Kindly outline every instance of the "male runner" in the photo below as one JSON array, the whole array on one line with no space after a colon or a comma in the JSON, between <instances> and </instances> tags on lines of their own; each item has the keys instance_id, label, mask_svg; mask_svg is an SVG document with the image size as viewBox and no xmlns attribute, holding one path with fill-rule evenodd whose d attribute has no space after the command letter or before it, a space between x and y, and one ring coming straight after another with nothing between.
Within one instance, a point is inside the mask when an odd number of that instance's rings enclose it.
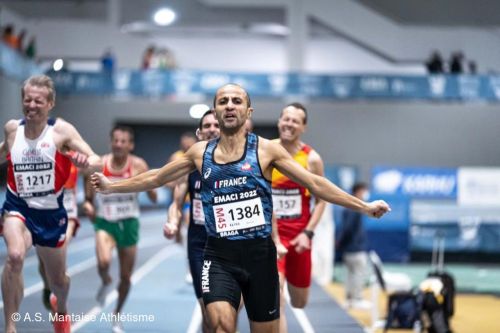
<instances>
[{"instance_id":1,"label":"male runner","mask_svg":"<svg viewBox=\"0 0 500 333\"><path fill-rule=\"evenodd\" d=\"M195 143L181 158L162 167L123 181L113 183L101 173L94 173L91 177L92 185L102 193L118 193L148 190L172 181L197 169L202 176L202 199L208 238L205 250L202 274L202 291L211 329L216 332L234 332L240 298L243 294L244 301L252 332L279 332L279 284L276 261L276 249L271 237L272 197L270 180L274 167L298 183L306 187L316 196L324 200L360 211L374 217L380 217L390 210L389 206L382 200L367 203L346 193L326 179L311 173L298 164L280 144L259 137L252 133L246 135L244 124L253 111L248 93L239 85L227 84L217 90L214 100L215 113L221 130L220 139Z\"/></svg>"},{"instance_id":2,"label":"male runner","mask_svg":"<svg viewBox=\"0 0 500 333\"><path fill-rule=\"evenodd\" d=\"M55 91L53 81L46 75L31 76L23 83L22 91L23 119L8 121L5 125L5 141L0 146L0 160L8 160L8 174L6 199L3 206L3 236L7 246L7 258L2 276L2 287L5 321L5 332L11 333L16 331L13 314L18 312L23 295L23 279L22 270L26 252L32 245L36 245L36 250L46 270L49 287L57 299L55 309L57 313L53 322L55 332L69 332L71 325L66 303L69 289L70 280L66 273L66 234L68 217L63 204L63 186L68 179L72 163L81 168L95 170L100 169L102 162L71 124L59 118L53 119L48 117L55 104Z\"/></svg>"},{"instance_id":3,"label":"male runner","mask_svg":"<svg viewBox=\"0 0 500 333\"><path fill-rule=\"evenodd\" d=\"M86 198L83 208L85 212L94 223L98 269L102 284L97 293L96 299L101 306L105 305L106 296L111 288L112 279L109 273L113 250L116 246L118 252L120 275L120 281L118 287L118 300L113 314L120 314L131 286L131 277L137 253L137 246L139 239L139 205L136 193L126 193L105 195L98 193L96 197L97 204L94 208L94 190L87 185ZM111 153L103 156L103 174L115 180L126 179L147 171L149 165L141 158L131 154L134 148L134 133L131 127L117 125L113 128L110 134L111 138ZM120 321L113 321L113 333L123 332ZM152 202L156 202L157 194L155 190L150 190L147 195Z\"/></svg>"},{"instance_id":4,"label":"male runner","mask_svg":"<svg viewBox=\"0 0 500 333\"><path fill-rule=\"evenodd\" d=\"M205 309L202 298L201 281L201 277L203 262L203 254L207 237L205 226L205 218L201 198L201 177L198 171L194 170L184 182L177 184L174 190L174 199L169 208L168 217L168 221L164 226L164 236L170 239L175 236L180 224L182 212L181 209L188 193L190 200L190 217L188 229L187 243L188 256L190 271L193 278L193 285L196 297L200 304L202 311L203 323L203 332L207 333L209 330ZM199 126L196 132L199 140L211 140L218 137L220 132L218 122L212 110L208 110L200 120Z\"/></svg>"},{"instance_id":5,"label":"male runner","mask_svg":"<svg viewBox=\"0 0 500 333\"><path fill-rule=\"evenodd\" d=\"M287 333L287 324L285 314L286 302L285 298L284 285L286 280L292 307L303 308L307 304L311 280L311 246L314 230L320 219L325 207L326 202L316 197L314 206L311 210L311 193L304 187L291 180L276 169L274 169L272 176L273 206L278 224L278 232L281 244L287 248L288 252L278 262L278 268L280 280L280 333ZM279 137L276 141L283 146L286 150L302 167L319 176L324 176L324 169L323 162L319 154L308 145L301 141L301 136L305 132L307 121L307 110L301 103L291 103L283 109L278 122Z\"/></svg>"}]
</instances>

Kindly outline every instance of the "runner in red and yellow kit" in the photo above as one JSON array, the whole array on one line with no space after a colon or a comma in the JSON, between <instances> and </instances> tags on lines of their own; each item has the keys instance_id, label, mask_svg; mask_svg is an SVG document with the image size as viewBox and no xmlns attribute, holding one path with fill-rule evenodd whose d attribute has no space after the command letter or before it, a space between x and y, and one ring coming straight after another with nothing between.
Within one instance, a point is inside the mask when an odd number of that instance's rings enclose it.
<instances>
[{"instance_id":1,"label":"runner in red and yellow kit","mask_svg":"<svg viewBox=\"0 0 500 333\"><path fill-rule=\"evenodd\" d=\"M279 248L282 244L288 251L285 256L278 260L278 266L280 281L281 298L280 305L280 332L287 332L287 327L285 315L284 283L287 282L291 305L298 308L303 308L307 304L311 279L311 244L315 228L325 208L325 202L316 198L314 206L311 210L311 194L307 189L291 180L275 169L272 175L273 205L274 213L277 219L279 237L281 244L276 244ZM293 103L283 109L278 122L279 137L278 141L299 164L312 173L323 176L324 172L323 162L319 154L308 145L301 141L301 135L305 132L307 120L307 112L304 106L298 103Z\"/></svg>"}]
</instances>

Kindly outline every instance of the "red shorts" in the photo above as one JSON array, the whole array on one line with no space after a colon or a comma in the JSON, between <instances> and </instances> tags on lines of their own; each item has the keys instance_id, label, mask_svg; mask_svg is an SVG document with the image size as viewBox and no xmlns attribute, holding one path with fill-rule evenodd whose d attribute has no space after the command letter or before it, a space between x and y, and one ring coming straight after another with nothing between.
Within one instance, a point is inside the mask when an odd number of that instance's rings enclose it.
<instances>
[{"instance_id":1,"label":"red shorts","mask_svg":"<svg viewBox=\"0 0 500 333\"><path fill-rule=\"evenodd\" d=\"M281 243L288 249L288 253L278 261L278 271L285 276L287 282L295 287L302 288L308 288L311 284L312 263L311 256L311 250L306 250L300 254L296 252L294 247L289 244L290 240L281 238Z\"/></svg>"}]
</instances>

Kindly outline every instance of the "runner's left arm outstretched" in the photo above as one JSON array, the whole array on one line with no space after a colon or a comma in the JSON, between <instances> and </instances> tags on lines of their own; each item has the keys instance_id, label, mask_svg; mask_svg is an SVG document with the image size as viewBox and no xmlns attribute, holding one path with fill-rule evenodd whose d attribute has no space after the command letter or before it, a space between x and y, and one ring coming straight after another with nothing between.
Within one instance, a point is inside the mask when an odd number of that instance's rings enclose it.
<instances>
[{"instance_id":1,"label":"runner's left arm outstretched","mask_svg":"<svg viewBox=\"0 0 500 333\"><path fill-rule=\"evenodd\" d=\"M286 176L301 185L309 189L312 194L323 200L349 208L363 213L372 217L379 218L390 210L389 204L382 200L378 200L367 203L347 193L325 178L314 174L310 172L297 163L283 147L277 143L262 139L261 148L271 165L276 168Z\"/></svg>"},{"instance_id":2,"label":"runner's left arm outstretched","mask_svg":"<svg viewBox=\"0 0 500 333\"><path fill-rule=\"evenodd\" d=\"M146 191L162 186L166 183L176 180L183 176L188 174L196 169L195 159L201 164L201 158L207 142L199 142L194 145L180 158L167 164L159 169L153 169L133 177L116 182L112 182L101 173L94 173L91 177L91 182L96 191L106 194L111 193L126 193Z\"/></svg>"}]
</instances>

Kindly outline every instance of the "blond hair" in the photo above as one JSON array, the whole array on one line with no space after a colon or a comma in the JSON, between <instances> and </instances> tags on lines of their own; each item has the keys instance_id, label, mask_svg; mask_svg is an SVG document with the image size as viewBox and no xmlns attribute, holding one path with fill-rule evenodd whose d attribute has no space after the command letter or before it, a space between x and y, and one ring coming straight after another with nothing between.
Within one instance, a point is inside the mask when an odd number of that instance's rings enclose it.
<instances>
[{"instance_id":1,"label":"blond hair","mask_svg":"<svg viewBox=\"0 0 500 333\"><path fill-rule=\"evenodd\" d=\"M51 102L55 102L56 94L53 81L49 76L45 75L34 75L25 80L23 84L21 94L22 94L22 98L24 98L24 91L25 87L29 85L31 86L45 88L48 90L47 100Z\"/></svg>"}]
</instances>

